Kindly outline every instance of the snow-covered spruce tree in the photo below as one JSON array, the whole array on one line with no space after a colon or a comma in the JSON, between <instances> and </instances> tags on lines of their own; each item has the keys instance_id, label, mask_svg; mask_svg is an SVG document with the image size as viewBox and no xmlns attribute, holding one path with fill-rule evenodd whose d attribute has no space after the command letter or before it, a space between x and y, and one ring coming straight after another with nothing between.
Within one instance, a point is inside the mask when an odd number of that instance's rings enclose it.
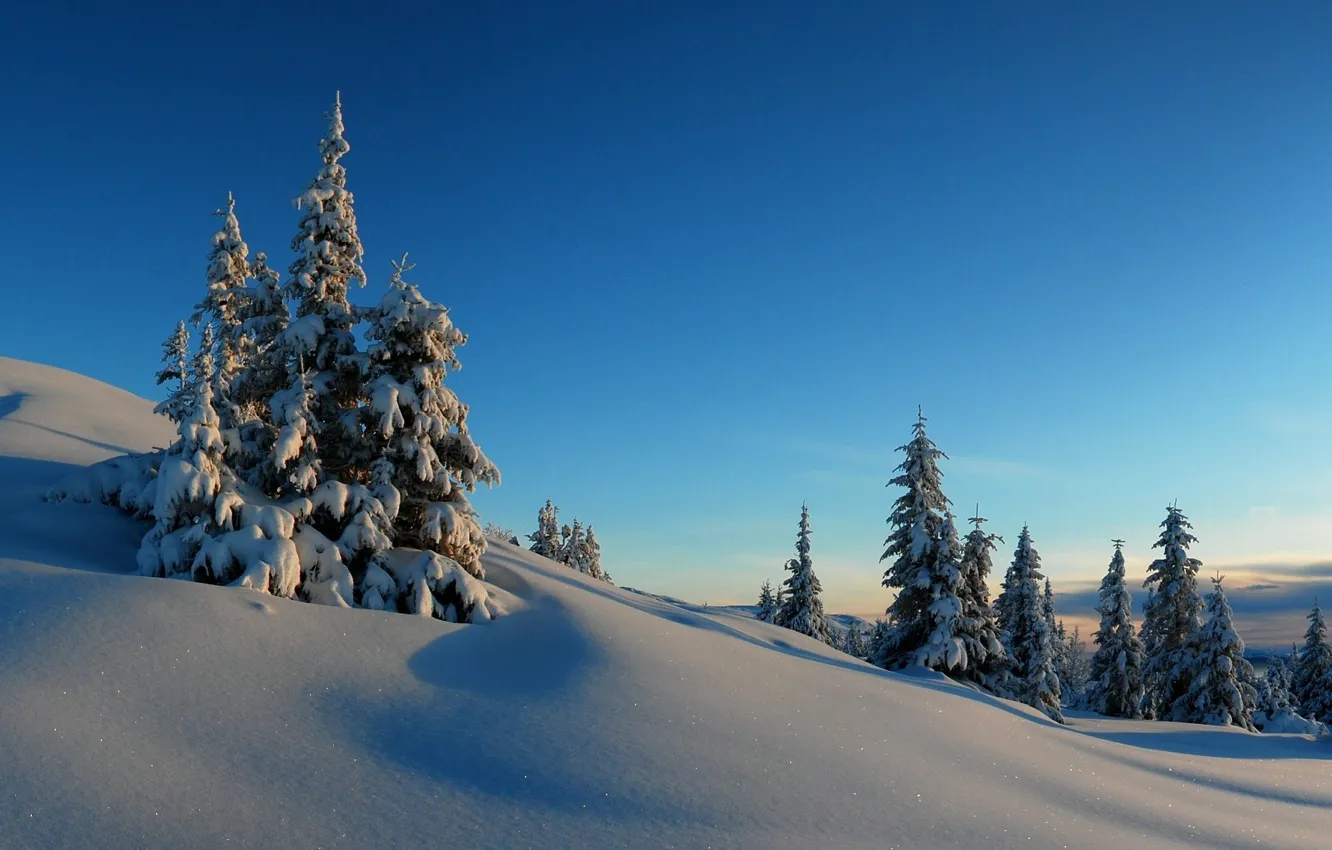
<instances>
[{"instance_id":1,"label":"snow-covered spruce tree","mask_svg":"<svg viewBox=\"0 0 1332 850\"><path fill-rule=\"evenodd\" d=\"M468 409L444 383L450 369L460 368L456 350L468 338L452 324L447 308L424 298L416 287L402 278L412 267L404 257L395 264L388 291L377 306L363 313L368 325L368 404L364 429L370 457L386 459L392 466L391 484L401 496L391 535L398 547L432 550L450 559L475 576L482 577L481 556L485 550L485 537L467 496L479 484L499 484L500 472L472 439L467 425Z\"/></svg>"},{"instance_id":2,"label":"snow-covered spruce tree","mask_svg":"<svg viewBox=\"0 0 1332 850\"><path fill-rule=\"evenodd\" d=\"M1254 678L1253 670L1244 656L1244 643L1233 628L1233 613L1222 587L1222 576L1213 578L1213 590L1206 598L1207 622L1190 638L1186 694L1170 709L1172 719L1188 722L1239 727L1256 732L1252 720L1257 693L1248 681Z\"/></svg>"},{"instance_id":3,"label":"snow-covered spruce tree","mask_svg":"<svg viewBox=\"0 0 1332 850\"><path fill-rule=\"evenodd\" d=\"M1046 620L1044 599L1039 582L1044 578L1040 571L1040 561L1028 528L1024 525L1006 579L1006 589L1001 597L1002 609L1008 616L1004 634L1013 677L1012 686L1019 700L1042 711L1053 720L1063 723L1060 682L1054 667L1051 648L1052 637Z\"/></svg>"},{"instance_id":4,"label":"snow-covered spruce tree","mask_svg":"<svg viewBox=\"0 0 1332 850\"><path fill-rule=\"evenodd\" d=\"M776 608L771 621L774 625L784 625L782 618L786 605L786 591L784 585L779 585L777 589L775 602Z\"/></svg>"},{"instance_id":5,"label":"snow-covered spruce tree","mask_svg":"<svg viewBox=\"0 0 1332 850\"><path fill-rule=\"evenodd\" d=\"M213 329L217 340L216 361L213 383L214 405L218 412L223 432L236 427L240 419L240 413L233 395L233 387L244 367L249 352L243 325L247 311L246 301L248 294L246 281L250 274L248 247L242 238L233 196L228 192L226 208L215 213L224 219L221 229L213 235L206 273L207 289L203 300L196 305L192 320L196 325L204 321Z\"/></svg>"},{"instance_id":6,"label":"snow-covered spruce tree","mask_svg":"<svg viewBox=\"0 0 1332 850\"><path fill-rule=\"evenodd\" d=\"M790 576L782 583L787 590L780 616L780 623L787 628L830 643L830 633L825 617L821 595L821 585L814 572L810 544L811 529L807 505L803 505L796 544L797 556L789 561L787 566Z\"/></svg>"},{"instance_id":7,"label":"snow-covered spruce tree","mask_svg":"<svg viewBox=\"0 0 1332 850\"><path fill-rule=\"evenodd\" d=\"M584 541L583 550L583 556L586 574L593 578L604 580L605 576L600 563L601 550L593 526L589 524Z\"/></svg>"},{"instance_id":8,"label":"snow-covered spruce tree","mask_svg":"<svg viewBox=\"0 0 1332 850\"><path fill-rule=\"evenodd\" d=\"M1307 618L1310 622L1305 637L1305 642L1299 653L1292 680L1292 692L1299 704L1299 713L1308 718L1327 722L1332 719L1332 647L1328 644L1326 622L1317 600Z\"/></svg>"},{"instance_id":9,"label":"snow-covered spruce tree","mask_svg":"<svg viewBox=\"0 0 1332 850\"><path fill-rule=\"evenodd\" d=\"M347 189L346 171L339 161L351 149L344 137L340 96L328 117L329 130L318 144L323 164L311 184L295 202L303 215L291 246L296 257L284 288L284 298L297 304L296 316L284 332L283 339L290 366L301 360L311 373L312 405L323 473L351 482L357 461L368 467L358 429L358 407L362 398L364 358L358 349L355 334L356 317L347 297L351 284L364 285L367 279L361 264L364 253L353 208L353 194Z\"/></svg>"},{"instance_id":10,"label":"snow-covered spruce tree","mask_svg":"<svg viewBox=\"0 0 1332 850\"><path fill-rule=\"evenodd\" d=\"M536 531L527 536L532 543L530 551L540 556L554 560L558 560L561 550L561 540L558 519L559 508L548 499L545 505L538 512L538 526Z\"/></svg>"},{"instance_id":11,"label":"snow-covered spruce tree","mask_svg":"<svg viewBox=\"0 0 1332 850\"><path fill-rule=\"evenodd\" d=\"M1162 548L1162 556L1151 563L1145 585L1153 590L1145 608L1142 634L1146 661L1144 669L1147 694L1143 713L1164 720L1180 720L1175 711L1185 706L1180 700L1188 693L1189 683L1190 641L1201 626L1202 600L1198 593L1196 576L1202 561L1188 556L1189 546L1197 540L1189 531L1191 526L1182 511L1172 504L1162 525L1163 531L1154 548Z\"/></svg>"},{"instance_id":12,"label":"snow-covered spruce tree","mask_svg":"<svg viewBox=\"0 0 1332 850\"><path fill-rule=\"evenodd\" d=\"M966 672L967 676L999 694L1007 691L1007 660L989 596L988 578L993 569L991 552L996 548L996 541L1002 542L1002 537L986 532L982 527L986 519L980 516L978 506L976 515L968 520L975 526L965 539L961 564L962 582L959 593L963 604L963 617L972 623L971 628L986 651L983 658L972 658Z\"/></svg>"},{"instance_id":13,"label":"snow-covered spruce tree","mask_svg":"<svg viewBox=\"0 0 1332 850\"><path fill-rule=\"evenodd\" d=\"M756 614L756 618L763 622L770 623L774 622L777 609L777 604L770 581L765 579L761 587Z\"/></svg>"},{"instance_id":14,"label":"snow-covered spruce tree","mask_svg":"<svg viewBox=\"0 0 1332 850\"><path fill-rule=\"evenodd\" d=\"M897 448L906 456L889 485L907 490L895 501L887 522L891 529L881 561L893 559L883 577L882 586L897 589L897 596L886 612L894 631L872 660L875 664L888 668L899 668L914 662L934 628L934 620L929 610L934 601L928 580L920 575L932 553L932 543L937 537L950 503L942 490L938 460L946 456L927 435L923 411L919 411L911 442Z\"/></svg>"},{"instance_id":15,"label":"snow-covered spruce tree","mask_svg":"<svg viewBox=\"0 0 1332 850\"><path fill-rule=\"evenodd\" d=\"M1123 540L1112 540L1115 548L1108 571L1100 586L1097 609L1100 616L1100 625L1093 638L1097 648L1091 663L1091 710L1107 716L1141 719L1144 690L1143 668L1144 660L1143 646L1132 623L1132 600L1125 583L1125 563L1122 553Z\"/></svg>"},{"instance_id":16,"label":"snow-covered spruce tree","mask_svg":"<svg viewBox=\"0 0 1332 850\"><path fill-rule=\"evenodd\" d=\"M163 353L162 357L163 367L156 375L156 383L160 385L175 382L167 398L156 406L154 412L168 417L172 422L179 423L187 408L193 401L191 397L188 374L190 358L189 349L190 334L183 319L177 325L174 331L162 344Z\"/></svg>"}]
</instances>

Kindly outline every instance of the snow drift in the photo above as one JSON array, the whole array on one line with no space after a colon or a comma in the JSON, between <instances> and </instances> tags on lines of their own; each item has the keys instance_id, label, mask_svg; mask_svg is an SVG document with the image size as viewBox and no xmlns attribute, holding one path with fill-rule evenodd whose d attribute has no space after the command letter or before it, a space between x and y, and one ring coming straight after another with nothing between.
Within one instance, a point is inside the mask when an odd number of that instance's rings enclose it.
<instances>
[{"instance_id":1,"label":"snow drift","mask_svg":"<svg viewBox=\"0 0 1332 850\"><path fill-rule=\"evenodd\" d=\"M1332 747L1300 735L1256 735L1233 729L1097 719L1074 712L1062 728L1027 707L990 698L934 675L887 674L801 635L730 613L624 591L507 545L494 543L484 563L508 616L470 627L380 612L302 605L251 591L132 576L140 527L108 506L41 503L43 490L73 467L165 443L172 431L147 402L76 375L12 360L0 362L0 770L0 847L179 847L535 847L922 848L1323 847L1332 814Z\"/></svg>"}]
</instances>

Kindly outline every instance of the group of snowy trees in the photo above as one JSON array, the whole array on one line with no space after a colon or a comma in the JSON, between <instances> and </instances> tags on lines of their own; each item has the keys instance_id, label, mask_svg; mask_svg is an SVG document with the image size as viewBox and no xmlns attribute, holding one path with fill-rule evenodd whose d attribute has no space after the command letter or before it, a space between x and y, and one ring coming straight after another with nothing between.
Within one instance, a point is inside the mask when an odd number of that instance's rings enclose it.
<instances>
[{"instance_id":1,"label":"group of snowy trees","mask_svg":"<svg viewBox=\"0 0 1332 850\"><path fill-rule=\"evenodd\" d=\"M1134 627L1121 540L1115 540L1112 558L1098 596L1099 627L1093 637L1096 652L1089 659L1077 628L1070 633L1056 617L1052 584L1044 574L1029 528L1023 527L998 597L991 603L987 586L998 536L987 532L979 512L969 520L973 529L962 538L943 488L939 460L947 456L929 439L921 412L891 485L902 488L888 519L890 531L881 560L890 560L882 584L897 591L886 618L877 622L867 641L858 630L844 638L846 650L891 670L917 665L931 668L1033 706L1062 723L1062 705L1085 705L1105 715L1227 725L1253 730L1256 709L1259 721L1290 726L1332 709L1332 654L1320 608L1315 608L1305 646L1292 654L1292 673L1283 680L1280 670L1260 682L1248 661L1219 575L1205 598L1198 591L1196 575L1202 563L1188 554L1192 526L1176 505L1168 509L1145 584L1150 591L1141 628ZM775 595L768 581L761 588L757 617L832 643L810 557L808 508L802 510L796 557L788 563L789 576Z\"/></svg>"},{"instance_id":2,"label":"group of snowy trees","mask_svg":"<svg viewBox=\"0 0 1332 850\"><path fill-rule=\"evenodd\" d=\"M205 291L191 319L200 332L193 349L187 324L180 323L164 344L164 366L157 379L172 389L158 410L177 424L177 439L165 450L110 460L53 490L51 498L99 499L152 522L138 553L143 574L243 586L282 596L341 606L400 611L458 621L489 617L480 558L487 544L467 495L479 484L496 485L501 475L468 433L468 407L443 383L467 337L453 325L447 308L426 298L403 277L413 266L396 261L385 294L373 308L354 307L348 299L349 288L366 284L361 243L342 159L348 151L339 98L328 118L328 131L318 144L323 165L296 203L300 213L288 277L283 283L262 252L250 257L230 195L208 257Z\"/></svg>"},{"instance_id":3,"label":"group of snowy trees","mask_svg":"<svg viewBox=\"0 0 1332 850\"><path fill-rule=\"evenodd\" d=\"M598 579L612 583L611 575L601 567L601 549L592 525L584 527L579 519L575 519L572 525L560 525L558 519L559 509L550 499L538 512L538 528L527 537L532 543L530 551Z\"/></svg>"}]
</instances>

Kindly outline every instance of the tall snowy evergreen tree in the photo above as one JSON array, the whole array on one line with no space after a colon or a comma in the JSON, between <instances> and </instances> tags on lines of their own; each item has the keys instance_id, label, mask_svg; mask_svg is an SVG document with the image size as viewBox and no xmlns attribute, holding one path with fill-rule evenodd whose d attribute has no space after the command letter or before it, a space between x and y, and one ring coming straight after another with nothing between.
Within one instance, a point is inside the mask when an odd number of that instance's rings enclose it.
<instances>
[{"instance_id":1,"label":"tall snowy evergreen tree","mask_svg":"<svg viewBox=\"0 0 1332 850\"><path fill-rule=\"evenodd\" d=\"M1091 709L1103 715L1138 719L1142 718L1144 650L1132 621L1132 600L1125 582L1125 563L1122 553L1123 540L1113 540L1115 548L1107 573L1100 586L1097 609L1101 625L1093 637L1098 648L1091 661Z\"/></svg>"},{"instance_id":2,"label":"tall snowy evergreen tree","mask_svg":"<svg viewBox=\"0 0 1332 850\"><path fill-rule=\"evenodd\" d=\"M1145 584L1153 590L1145 608L1142 634L1146 659L1144 670L1147 690L1143 713L1164 720L1183 719L1176 715L1175 709L1184 705L1180 700L1188 693L1189 642L1201 626L1202 601L1198 593L1196 576L1202 561L1188 556L1189 546L1197 540L1189 531L1191 526L1182 511L1172 504L1162 525L1163 531L1154 548L1162 548L1162 557L1152 561Z\"/></svg>"},{"instance_id":3,"label":"tall snowy evergreen tree","mask_svg":"<svg viewBox=\"0 0 1332 850\"><path fill-rule=\"evenodd\" d=\"M190 383L188 375L190 358L189 349L190 334L183 319L177 325L174 331L162 344L163 354L163 368L156 374L156 381L158 385L175 382L174 387L169 388L169 396L156 406L154 412L168 417L172 422L179 423L193 400L189 394Z\"/></svg>"},{"instance_id":4,"label":"tall snowy evergreen tree","mask_svg":"<svg viewBox=\"0 0 1332 850\"><path fill-rule=\"evenodd\" d=\"M1217 725L1232 725L1256 732L1251 720L1257 699L1255 689L1248 683L1254 679L1252 667L1244 657L1244 643L1233 628L1233 612L1224 593L1221 575L1213 580L1213 590L1206 598L1207 621L1190 639L1187 667L1187 692L1171 709L1170 716L1179 721Z\"/></svg>"},{"instance_id":5,"label":"tall snowy evergreen tree","mask_svg":"<svg viewBox=\"0 0 1332 850\"><path fill-rule=\"evenodd\" d=\"M1024 526L1019 538L1013 561L1006 575L1006 588L999 601L1001 610L1008 619L1002 624L1013 676L1013 688L1021 701L1039 709L1056 722L1064 722L1061 709L1061 686L1053 662L1051 644L1052 639L1045 614L1045 604L1039 582L1045 577L1041 574L1039 555L1033 545L1029 529Z\"/></svg>"},{"instance_id":6,"label":"tall snowy evergreen tree","mask_svg":"<svg viewBox=\"0 0 1332 850\"><path fill-rule=\"evenodd\" d=\"M966 537L961 564L962 580L960 596L963 604L963 617L971 623L970 627L986 650L984 657L973 658L965 673L967 677L997 692L1008 690L1005 681L1007 660L989 596L988 578L993 569L991 551L997 548L996 541L1002 542L1002 537L984 531L982 526L986 519L978 512L969 520L974 526Z\"/></svg>"},{"instance_id":7,"label":"tall snowy evergreen tree","mask_svg":"<svg viewBox=\"0 0 1332 850\"><path fill-rule=\"evenodd\" d=\"M934 629L932 583L923 571L928 570L933 556L933 542L938 538L949 503L942 490L938 459L946 457L926 434L926 419L920 410L911 442L897 448L906 455L889 485L903 488L907 491L897 499L887 521L891 529L881 561L893 559L883 578L883 586L898 589L897 597L886 611L894 632L881 646L873 661L880 666L898 668L914 662Z\"/></svg>"},{"instance_id":8,"label":"tall snowy evergreen tree","mask_svg":"<svg viewBox=\"0 0 1332 850\"><path fill-rule=\"evenodd\" d=\"M369 405L363 409L368 458L384 458L392 465L391 484L401 496L391 535L398 546L432 550L453 560L475 576L481 576L485 537L467 496L480 484L499 484L500 472L472 439L467 425L468 409L444 383L449 370L461 368L455 351L468 338L452 324L447 308L425 299L416 287L402 278L413 267L404 258L394 266L389 289L377 306L365 312L371 344L367 353Z\"/></svg>"},{"instance_id":9,"label":"tall snowy evergreen tree","mask_svg":"<svg viewBox=\"0 0 1332 850\"><path fill-rule=\"evenodd\" d=\"M297 303L296 317L283 334L292 367L300 360L312 374L313 404L323 474L344 476L359 458L358 408L362 393L364 358L358 350L355 333L356 318L347 296L352 283L363 286L367 280L361 264L364 252L357 230L352 194L347 188L346 171L340 160L351 149L344 136L340 96L328 117L329 130L318 146L324 163L309 187L295 202L303 214L291 247L297 257L290 267L290 277L285 286L285 298ZM411 529L410 521L402 523L405 529Z\"/></svg>"},{"instance_id":10,"label":"tall snowy evergreen tree","mask_svg":"<svg viewBox=\"0 0 1332 850\"><path fill-rule=\"evenodd\" d=\"M213 383L214 404L224 431L236 426L241 417L237 403L233 398L233 388L243 369L249 353L243 325L248 310L246 281L250 274L248 247L242 238L232 195L228 192L227 207L214 213L223 218L222 228L213 235L206 273L207 289L203 300L196 306L192 319L197 324L202 321L213 328L217 341L216 366Z\"/></svg>"},{"instance_id":11,"label":"tall snowy evergreen tree","mask_svg":"<svg viewBox=\"0 0 1332 850\"><path fill-rule=\"evenodd\" d=\"M788 562L787 569L791 574L783 583L787 591L780 617L781 624L790 629L814 637L827 643L830 637L821 598L821 585L814 571L811 555L810 538L811 530L807 505L803 504L796 545L797 557Z\"/></svg>"},{"instance_id":12,"label":"tall snowy evergreen tree","mask_svg":"<svg viewBox=\"0 0 1332 850\"><path fill-rule=\"evenodd\" d=\"M1316 601L1308 618L1310 623L1305 636L1305 642L1299 653L1292 679L1292 693L1299 703L1299 712L1307 718L1320 720L1324 722L1332 721L1332 647L1328 644L1326 623L1320 607Z\"/></svg>"},{"instance_id":13,"label":"tall snowy evergreen tree","mask_svg":"<svg viewBox=\"0 0 1332 850\"><path fill-rule=\"evenodd\" d=\"M559 508L553 504L552 500L547 500L546 504L538 512L538 529L527 537L532 543L530 551L540 556L554 560L558 560L561 550L560 529L558 521Z\"/></svg>"},{"instance_id":14,"label":"tall snowy evergreen tree","mask_svg":"<svg viewBox=\"0 0 1332 850\"><path fill-rule=\"evenodd\" d=\"M777 604L770 581L765 579L761 587L757 610L755 616L761 621L769 623L774 622L777 609Z\"/></svg>"}]
</instances>

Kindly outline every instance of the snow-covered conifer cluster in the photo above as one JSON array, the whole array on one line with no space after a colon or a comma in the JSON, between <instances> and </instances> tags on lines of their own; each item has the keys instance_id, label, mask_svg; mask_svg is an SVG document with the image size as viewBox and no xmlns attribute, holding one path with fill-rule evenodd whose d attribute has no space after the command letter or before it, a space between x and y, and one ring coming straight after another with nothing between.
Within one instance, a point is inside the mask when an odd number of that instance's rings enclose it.
<instances>
[{"instance_id":1,"label":"snow-covered conifer cluster","mask_svg":"<svg viewBox=\"0 0 1332 850\"><path fill-rule=\"evenodd\" d=\"M579 519L575 519L572 525L560 525L558 519L560 508L549 499L538 513L538 528L527 537L531 542L530 551L592 577L612 583L611 575L601 566L601 549L593 526L589 525L585 527Z\"/></svg>"},{"instance_id":2,"label":"snow-covered conifer cluster","mask_svg":"<svg viewBox=\"0 0 1332 850\"><path fill-rule=\"evenodd\" d=\"M166 342L158 382L169 384L169 396L157 409L177 423L177 439L166 450L105 461L51 490L50 498L108 502L150 522L137 559L144 574L247 587L281 596L338 606L398 611L456 621L487 619L493 614L481 577L485 539L467 496L478 484L497 485L500 473L470 437L467 408L444 383L466 338L452 323L447 307L427 300L403 275L413 267L396 262L385 294L374 308L359 310L348 301L349 289L366 283L360 237L342 158L348 151L339 98L319 146L323 166L297 202L301 215L292 247L297 255L284 285L261 252L251 259L230 194L205 265L206 290L191 319L201 330L191 357L189 331L182 321ZM371 344L362 351L359 331Z\"/></svg>"},{"instance_id":3,"label":"snow-covered conifer cluster","mask_svg":"<svg viewBox=\"0 0 1332 850\"><path fill-rule=\"evenodd\" d=\"M993 540L979 530L984 518L975 518L976 527L964 548L943 489L938 460L947 457L926 434L926 419L921 411L913 428L912 440L898 449L906 455L890 485L907 490L895 502L888 521L891 531L880 560L894 559L883 576L883 585L899 591L888 611L889 631L874 649L873 662L893 670L917 664L996 687L1006 661L985 583Z\"/></svg>"}]
</instances>

